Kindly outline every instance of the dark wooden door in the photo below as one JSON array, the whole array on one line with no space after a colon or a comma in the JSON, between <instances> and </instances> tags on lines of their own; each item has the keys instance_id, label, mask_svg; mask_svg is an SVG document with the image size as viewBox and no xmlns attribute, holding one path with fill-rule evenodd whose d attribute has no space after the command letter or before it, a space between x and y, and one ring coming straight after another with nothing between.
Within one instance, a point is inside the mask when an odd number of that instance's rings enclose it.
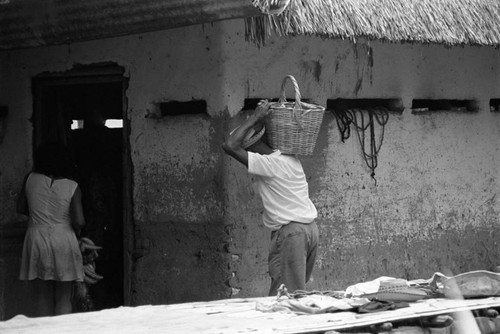
<instances>
[{"instance_id":1,"label":"dark wooden door","mask_svg":"<svg viewBox=\"0 0 500 334\"><path fill-rule=\"evenodd\" d=\"M121 74L104 72L100 69L97 74L89 75L71 72L54 76L49 75L35 78L33 82L35 100L34 127L34 147L44 142L57 141L65 143L70 147L76 161L77 171L74 177L79 184L82 191L82 195L86 225L81 234L90 238L98 245L103 247L96 261L96 272L105 278L88 288L95 311L124 305L124 283L125 279L124 260L124 223L127 210L123 194L127 191L126 162L126 134L123 126L125 81Z\"/></svg>"}]
</instances>

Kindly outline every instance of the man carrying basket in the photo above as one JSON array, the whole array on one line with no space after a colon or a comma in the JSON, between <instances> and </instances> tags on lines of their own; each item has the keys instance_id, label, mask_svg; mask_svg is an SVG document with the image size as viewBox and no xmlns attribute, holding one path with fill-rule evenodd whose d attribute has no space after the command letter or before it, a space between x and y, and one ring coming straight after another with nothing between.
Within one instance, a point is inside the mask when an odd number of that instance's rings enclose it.
<instances>
[{"instance_id":1,"label":"man carrying basket","mask_svg":"<svg viewBox=\"0 0 500 334\"><path fill-rule=\"evenodd\" d=\"M222 146L225 152L247 167L249 173L255 177L255 184L264 206L263 219L263 224L271 230L271 241L268 258L269 272L271 279L270 296L276 295L279 288L283 283L288 291L305 290L305 284L310 279L316 257L319 237L318 229L314 220L317 216L317 211L309 196L308 184L300 160L294 155L283 154L280 150L271 148L267 143L265 134L266 128L264 124L266 119L270 113L270 104L266 101L262 101L252 115L242 124L231 132Z\"/></svg>"}]
</instances>

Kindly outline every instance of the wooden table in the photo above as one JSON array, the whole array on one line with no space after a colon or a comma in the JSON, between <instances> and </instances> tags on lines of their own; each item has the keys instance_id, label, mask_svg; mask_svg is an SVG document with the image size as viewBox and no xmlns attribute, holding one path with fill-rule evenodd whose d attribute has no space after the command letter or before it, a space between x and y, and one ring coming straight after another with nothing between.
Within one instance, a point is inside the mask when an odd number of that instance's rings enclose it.
<instances>
[{"instance_id":1,"label":"wooden table","mask_svg":"<svg viewBox=\"0 0 500 334\"><path fill-rule=\"evenodd\" d=\"M428 299L410 303L409 307L394 310L363 314L347 311L319 314L298 315L294 313L272 312L264 312L256 310L257 303L273 303L277 297L264 297L260 298L232 299L224 300L166 305L148 305L133 307L122 307L93 312L71 314L53 317L31 318L19 315L9 320L0 322L0 334L14 334L32 333L43 334L66 333L84 334L95 333L117 333L121 334L138 333L198 334L273 333L293 334L314 333L365 326L380 323L474 310L500 307L500 297L462 300L440 299Z\"/></svg>"}]
</instances>

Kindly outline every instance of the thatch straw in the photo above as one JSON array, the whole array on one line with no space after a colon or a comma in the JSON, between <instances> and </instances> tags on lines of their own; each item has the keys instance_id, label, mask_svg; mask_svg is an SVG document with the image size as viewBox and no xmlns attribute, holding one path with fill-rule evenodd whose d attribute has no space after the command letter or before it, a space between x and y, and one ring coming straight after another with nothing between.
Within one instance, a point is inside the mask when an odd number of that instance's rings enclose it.
<instances>
[{"instance_id":1,"label":"thatch straw","mask_svg":"<svg viewBox=\"0 0 500 334\"><path fill-rule=\"evenodd\" d=\"M264 15L246 19L246 39L261 44L274 33L280 36L295 35L314 35L329 38L336 38L356 40L360 38L393 42L434 43L450 45L500 46L500 0L334 0L290 0L290 4L284 12L279 15ZM254 4L259 8L258 3L263 3L270 0L254 0Z\"/></svg>"}]
</instances>

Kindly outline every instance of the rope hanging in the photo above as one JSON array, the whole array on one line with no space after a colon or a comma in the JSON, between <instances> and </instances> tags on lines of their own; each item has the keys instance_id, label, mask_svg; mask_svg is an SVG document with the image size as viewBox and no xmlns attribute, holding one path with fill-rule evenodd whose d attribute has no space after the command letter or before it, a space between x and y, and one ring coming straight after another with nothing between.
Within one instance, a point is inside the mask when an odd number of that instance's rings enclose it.
<instances>
[{"instance_id":1,"label":"rope hanging","mask_svg":"<svg viewBox=\"0 0 500 334\"><path fill-rule=\"evenodd\" d=\"M345 140L349 138L350 136L350 126L352 122L352 116L350 112L343 110L338 110L334 112L334 113L339 131L341 135L341 139L344 144Z\"/></svg>"},{"instance_id":2,"label":"rope hanging","mask_svg":"<svg viewBox=\"0 0 500 334\"><path fill-rule=\"evenodd\" d=\"M378 108L360 109L356 108L347 110L336 110L334 113L336 117L337 125L341 134L341 140L343 142L350 137L350 126L352 123L355 127L356 131L362 150L365 162L371 172L370 176L374 179L376 186L375 170L378 165L378 154L383 143L385 126L388 122L389 114L387 109L383 107L376 107ZM381 128L380 131L378 143L377 144L376 131L376 123ZM366 143L368 137L369 142Z\"/></svg>"},{"instance_id":3,"label":"rope hanging","mask_svg":"<svg viewBox=\"0 0 500 334\"><path fill-rule=\"evenodd\" d=\"M371 176L375 181L376 186L375 171L378 164L378 154L383 142L385 125L387 124L389 116L388 112L386 108L372 108L366 110L368 115L368 122L365 124L365 114L362 109L351 109L350 112L352 116L353 124L355 125L362 150L364 159L368 167L371 171ZM378 145L375 137L375 120L381 128ZM367 149L365 144L366 142L366 133L369 129L369 148Z\"/></svg>"}]
</instances>

